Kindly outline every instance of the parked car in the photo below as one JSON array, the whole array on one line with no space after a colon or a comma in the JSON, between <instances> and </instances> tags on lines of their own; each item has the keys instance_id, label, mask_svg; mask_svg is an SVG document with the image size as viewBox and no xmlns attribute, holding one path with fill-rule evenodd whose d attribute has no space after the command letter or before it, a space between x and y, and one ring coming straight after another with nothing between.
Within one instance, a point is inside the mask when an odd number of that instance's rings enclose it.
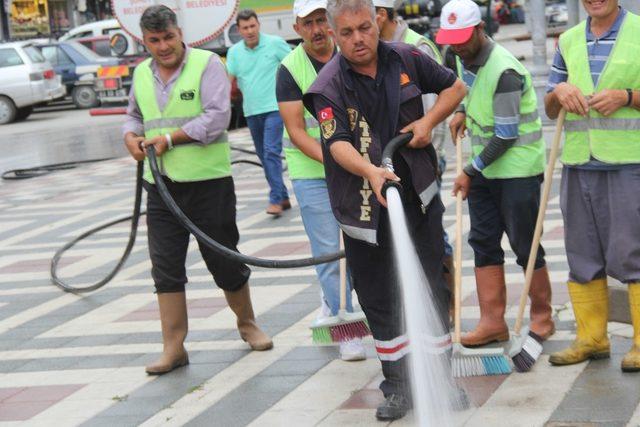
<instances>
[{"instance_id":1,"label":"parked car","mask_svg":"<svg viewBox=\"0 0 640 427\"><path fill-rule=\"evenodd\" d=\"M102 66L118 65L120 61L116 58L105 58L98 55L94 52L76 41L69 41L65 42L49 42L37 44L43 55L53 66L56 72L62 76L62 81L77 108L92 108L98 106L99 100L93 87L98 69Z\"/></svg>"},{"instance_id":2,"label":"parked car","mask_svg":"<svg viewBox=\"0 0 640 427\"><path fill-rule=\"evenodd\" d=\"M59 38L59 41L67 41L90 37L97 37L106 36L110 38L117 34L120 36L120 45L124 46L121 52L116 53L118 56L127 55L135 55L140 53L140 49L142 49L142 45L138 44L131 36L121 29L120 23L115 19L109 19L85 24L74 28Z\"/></svg>"},{"instance_id":3,"label":"parked car","mask_svg":"<svg viewBox=\"0 0 640 427\"><path fill-rule=\"evenodd\" d=\"M61 82L61 77L57 75L52 66L43 56L40 51L29 42L15 42L11 43L0 44L0 124L4 124L19 120L23 120L31 114L34 105L43 104L58 99L64 98L66 93L65 87Z\"/></svg>"},{"instance_id":4,"label":"parked car","mask_svg":"<svg viewBox=\"0 0 640 427\"><path fill-rule=\"evenodd\" d=\"M111 47L110 40L110 36L94 36L90 37L80 38L74 40L93 51L97 54L102 57L114 57Z\"/></svg>"},{"instance_id":5,"label":"parked car","mask_svg":"<svg viewBox=\"0 0 640 427\"><path fill-rule=\"evenodd\" d=\"M568 24L568 10L567 5L565 0L547 0L546 5L545 12L547 24L549 28L555 28L565 26Z\"/></svg>"}]
</instances>

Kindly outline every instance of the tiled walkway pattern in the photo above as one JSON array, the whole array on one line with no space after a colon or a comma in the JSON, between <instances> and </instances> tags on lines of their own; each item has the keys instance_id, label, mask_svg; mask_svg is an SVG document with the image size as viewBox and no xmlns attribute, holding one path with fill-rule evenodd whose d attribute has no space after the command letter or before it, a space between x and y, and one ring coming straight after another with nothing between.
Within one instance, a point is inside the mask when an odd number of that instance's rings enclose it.
<instances>
[{"instance_id":1,"label":"tiled walkway pattern","mask_svg":"<svg viewBox=\"0 0 640 427\"><path fill-rule=\"evenodd\" d=\"M158 313L149 273L144 220L140 226L138 242L126 266L113 282L96 292L80 296L65 294L48 283L49 260L56 248L93 225L130 213L133 194L134 163L127 158L95 164L35 179L0 183L0 422L4 425L100 425L307 426L378 425L372 416L382 397L377 388L381 376L371 341L367 341L368 360L351 364L339 361L336 346L313 347L308 327L319 305L319 290L313 269L281 270L254 269L251 281L254 305L259 321L275 339L274 351L252 354L236 334L233 314L226 306L222 292L214 286L194 243L188 256L190 332L187 345L192 365L156 379L146 376L142 368L162 351ZM545 226L544 242L553 283L558 332L545 346L545 352L531 373L506 376L469 378L461 382L474 404L473 409L455 414L453 424L475 426L607 425L640 426L640 377L620 373L619 360L630 345L628 325L609 325L613 336L613 359L557 369L547 363L548 354L566 345L573 337L573 321L564 282L567 272L557 191L558 170ZM247 165L234 166L238 204L238 222L242 237L240 251L251 255L274 258L308 256L309 247L296 206L277 220L264 214L267 190L261 170ZM128 236L127 223L107 230L70 251L61 262L60 274L77 284L94 282L117 261ZM472 328L479 316L474 288L472 253L465 246L463 278L463 329ZM512 323L524 276L509 251L507 270L509 305L507 316ZM450 195L453 172L446 173L443 196L446 207L445 226L451 236L455 228L454 202ZM233 145L252 148L247 131L232 132ZM410 425L410 418L393 425ZM465 231L469 220L465 214Z\"/></svg>"}]
</instances>

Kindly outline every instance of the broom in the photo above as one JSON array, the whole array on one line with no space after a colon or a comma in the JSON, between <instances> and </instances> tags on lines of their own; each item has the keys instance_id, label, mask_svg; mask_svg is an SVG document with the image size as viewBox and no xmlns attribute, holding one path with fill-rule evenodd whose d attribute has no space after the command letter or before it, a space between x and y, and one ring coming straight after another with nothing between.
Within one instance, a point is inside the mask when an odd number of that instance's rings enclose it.
<instances>
[{"instance_id":1,"label":"broom","mask_svg":"<svg viewBox=\"0 0 640 427\"><path fill-rule=\"evenodd\" d=\"M546 212L559 146L566 114L566 110L562 109L557 120L556 129L545 174L545 180L531 248L525 274L525 283L521 296L518 314L511 340L511 347L509 353L517 372L528 372L536 362L542 352L542 338L522 325L525 308L532 280L533 272L543 229L543 224Z\"/></svg>"},{"instance_id":2,"label":"broom","mask_svg":"<svg viewBox=\"0 0 640 427\"><path fill-rule=\"evenodd\" d=\"M358 338L362 338L371 334L363 311L350 313L346 311L346 296L347 292L346 277L346 259L342 258L339 262L340 270L340 308L337 316L332 316L317 320L311 325L312 333L312 339L315 344L324 344L349 341ZM342 232L340 232L340 246L343 247L343 239Z\"/></svg>"},{"instance_id":3,"label":"broom","mask_svg":"<svg viewBox=\"0 0 640 427\"><path fill-rule=\"evenodd\" d=\"M451 365L454 378L474 376L494 375L507 374L511 372L511 368L502 348L478 349L471 349L463 347L461 343L461 292L462 270L462 195L459 191L456 196L456 234L454 280L454 334ZM462 174L462 138L458 136L456 144L457 175Z\"/></svg>"}]
</instances>

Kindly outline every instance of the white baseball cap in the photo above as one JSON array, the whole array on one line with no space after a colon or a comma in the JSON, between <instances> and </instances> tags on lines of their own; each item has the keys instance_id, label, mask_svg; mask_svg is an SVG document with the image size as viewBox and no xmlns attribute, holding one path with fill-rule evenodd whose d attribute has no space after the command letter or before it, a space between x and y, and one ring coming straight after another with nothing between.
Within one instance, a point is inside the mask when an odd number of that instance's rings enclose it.
<instances>
[{"instance_id":1,"label":"white baseball cap","mask_svg":"<svg viewBox=\"0 0 640 427\"><path fill-rule=\"evenodd\" d=\"M295 0L293 7L293 12L295 17L303 18L307 16L316 10L321 9L326 9L327 5L327 0Z\"/></svg>"},{"instance_id":2,"label":"white baseball cap","mask_svg":"<svg viewBox=\"0 0 640 427\"><path fill-rule=\"evenodd\" d=\"M471 37L474 27L478 25L482 20L479 6L473 0L451 0L443 6L440 18L440 29L436 36L436 43L443 45L453 45L466 43Z\"/></svg>"}]
</instances>

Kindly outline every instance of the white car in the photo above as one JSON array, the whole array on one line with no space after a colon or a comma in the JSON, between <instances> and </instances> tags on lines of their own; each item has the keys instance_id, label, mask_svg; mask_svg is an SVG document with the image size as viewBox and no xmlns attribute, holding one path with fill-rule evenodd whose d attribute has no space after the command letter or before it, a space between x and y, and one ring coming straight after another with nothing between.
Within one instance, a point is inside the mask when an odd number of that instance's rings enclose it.
<instances>
[{"instance_id":1,"label":"white car","mask_svg":"<svg viewBox=\"0 0 640 427\"><path fill-rule=\"evenodd\" d=\"M130 55L136 55L143 51L142 45L138 44L133 38L122 29L120 23L115 19L98 21L81 25L72 29L60 37L58 41L68 41L91 37L107 36L111 38L112 49L117 56ZM117 35L118 36L114 41L113 37Z\"/></svg>"},{"instance_id":2,"label":"white car","mask_svg":"<svg viewBox=\"0 0 640 427\"><path fill-rule=\"evenodd\" d=\"M41 104L66 97L66 90L61 81L61 77L55 73L50 63L45 60L39 49L33 46L29 41L0 44L0 125L24 119L31 114L34 105Z\"/></svg>"}]
</instances>

